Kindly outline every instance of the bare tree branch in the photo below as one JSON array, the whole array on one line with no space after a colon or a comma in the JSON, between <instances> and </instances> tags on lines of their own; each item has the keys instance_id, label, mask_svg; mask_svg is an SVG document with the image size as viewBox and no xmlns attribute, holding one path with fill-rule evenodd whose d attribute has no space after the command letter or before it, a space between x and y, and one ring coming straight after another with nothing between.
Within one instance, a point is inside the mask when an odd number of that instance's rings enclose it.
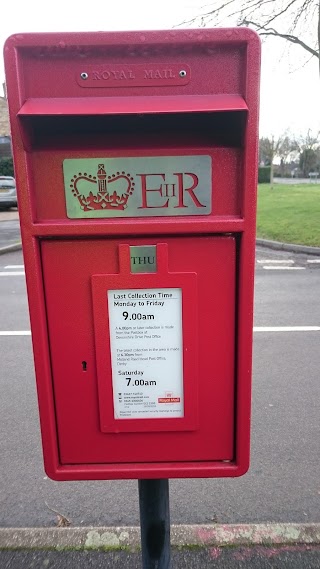
<instances>
[{"instance_id":1,"label":"bare tree branch","mask_svg":"<svg viewBox=\"0 0 320 569\"><path fill-rule=\"evenodd\" d=\"M266 26L270 25L270 23L289 10L292 5L296 2L296 0L292 0L285 8L276 14L272 16L269 20L266 21L264 25Z\"/></svg>"},{"instance_id":2,"label":"bare tree branch","mask_svg":"<svg viewBox=\"0 0 320 569\"><path fill-rule=\"evenodd\" d=\"M260 35L267 35L280 37L292 43L297 44L301 46L315 57L319 58L319 52L309 46L304 42L294 35L281 33L276 30L272 28L267 28L263 25L260 25L252 21L244 20L242 25L250 25L254 26L258 30Z\"/></svg>"},{"instance_id":3,"label":"bare tree branch","mask_svg":"<svg viewBox=\"0 0 320 569\"><path fill-rule=\"evenodd\" d=\"M178 27L182 25L194 24L198 20L200 19L201 25L205 25L211 21L216 16L229 6L233 4L236 4L236 0L228 0L222 3L216 8L200 14L188 20L183 21L175 27ZM269 4L276 2L276 0L248 0L247 4L247 8L236 9L235 11L228 13L228 17L232 17L241 14L248 8L259 7L263 1L264 5Z\"/></svg>"},{"instance_id":4,"label":"bare tree branch","mask_svg":"<svg viewBox=\"0 0 320 569\"><path fill-rule=\"evenodd\" d=\"M259 34L263 36L273 36L280 37L289 42L300 46L314 57L319 59L320 31L320 0L243 0L239 7L238 0L215 0L215 2L202 6L203 13L187 21L181 23L187 25L194 24L200 21L200 26L204 27L211 22L214 25L241 25L254 27ZM306 43L304 33L312 31L315 32L313 25L315 22L315 13L318 22L315 42L313 47L311 40ZM276 21L280 23L276 27L281 27L285 26L285 32L280 32L272 26L269 25ZM217 7L214 7L217 1Z\"/></svg>"},{"instance_id":5,"label":"bare tree branch","mask_svg":"<svg viewBox=\"0 0 320 569\"><path fill-rule=\"evenodd\" d=\"M302 5L297 12L293 22L292 29L295 29L298 24L298 23L303 17L306 22L306 20L309 14L308 11L310 7L313 3L313 0L305 0Z\"/></svg>"}]
</instances>

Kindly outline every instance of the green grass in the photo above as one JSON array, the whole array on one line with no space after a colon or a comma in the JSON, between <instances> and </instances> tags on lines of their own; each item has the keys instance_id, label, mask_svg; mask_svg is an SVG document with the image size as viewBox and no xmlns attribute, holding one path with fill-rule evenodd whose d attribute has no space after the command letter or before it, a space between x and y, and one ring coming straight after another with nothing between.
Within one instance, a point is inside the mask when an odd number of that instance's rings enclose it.
<instances>
[{"instance_id":1,"label":"green grass","mask_svg":"<svg viewBox=\"0 0 320 569\"><path fill-rule=\"evenodd\" d=\"M312 184L290 185L274 184L272 189L270 184L262 184L258 186L257 236L258 237L282 242L300 244L312 246L320 246L320 184Z\"/></svg>"}]
</instances>

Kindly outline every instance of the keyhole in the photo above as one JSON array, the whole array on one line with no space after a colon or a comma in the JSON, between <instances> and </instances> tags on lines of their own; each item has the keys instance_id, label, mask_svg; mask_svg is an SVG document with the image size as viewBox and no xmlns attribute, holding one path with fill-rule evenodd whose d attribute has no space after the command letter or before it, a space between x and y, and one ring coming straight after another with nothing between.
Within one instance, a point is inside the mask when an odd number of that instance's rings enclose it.
<instances>
[{"instance_id":1,"label":"keyhole","mask_svg":"<svg viewBox=\"0 0 320 569\"><path fill-rule=\"evenodd\" d=\"M87 363L86 361L82 361L82 368L84 372L87 371Z\"/></svg>"}]
</instances>

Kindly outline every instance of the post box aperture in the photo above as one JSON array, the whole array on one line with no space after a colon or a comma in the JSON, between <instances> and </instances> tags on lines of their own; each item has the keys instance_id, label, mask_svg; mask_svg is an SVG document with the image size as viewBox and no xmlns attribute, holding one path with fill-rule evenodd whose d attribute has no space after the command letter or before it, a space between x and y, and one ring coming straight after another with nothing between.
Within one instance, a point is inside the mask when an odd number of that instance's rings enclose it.
<instances>
[{"instance_id":1,"label":"post box aperture","mask_svg":"<svg viewBox=\"0 0 320 569\"><path fill-rule=\"evenodd\" d=\"M46 34L16 35L7 40L5 51L6 71L21 229L27 282L45 466L48 475L57 480L239 476L247 470L249 461L253 291L257 154L259 39L249 29L225 30L196 31L187 39L183 30L168 32L124 33Z\"/></svg>"}]
</instances>

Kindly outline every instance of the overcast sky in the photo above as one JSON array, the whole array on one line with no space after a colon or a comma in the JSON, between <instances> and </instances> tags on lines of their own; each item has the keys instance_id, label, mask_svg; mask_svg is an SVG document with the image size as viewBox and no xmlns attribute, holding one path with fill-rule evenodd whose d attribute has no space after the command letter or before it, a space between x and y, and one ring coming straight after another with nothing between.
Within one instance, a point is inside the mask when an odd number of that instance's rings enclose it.
<instances>
[{"instance_id":1,"label":"overcast sky","mask_svg":"<svg viewBox=\"0 0 320 569\"><path fill-rule=\"evenodd\" d=\"M162 11L157 10L156 3L145 0L90 0L80 8L80 3L73 0L55 0L49 3L38 0L29 0L25 2L10 0L6 2L5 15L1 20L0 29L0 40L1 52L6 38L14 33L41 32L130 30L139 29L163 29L170 28L192 17L201 11L202 6L210 2L203 0L161 0L158 4ZM263 44L261 88L260 135L266 136L273 135L278 136L288 129L295 135L305 134L310 127L315 134L320 128L319 102L320 98L320 83L317 59L313 57L307 64L308 56L305 51L294 45L287 54L287 42L276 37ZM0 58L0 83L4 81L3 57Z\"/></svg>"}]
</instances>

